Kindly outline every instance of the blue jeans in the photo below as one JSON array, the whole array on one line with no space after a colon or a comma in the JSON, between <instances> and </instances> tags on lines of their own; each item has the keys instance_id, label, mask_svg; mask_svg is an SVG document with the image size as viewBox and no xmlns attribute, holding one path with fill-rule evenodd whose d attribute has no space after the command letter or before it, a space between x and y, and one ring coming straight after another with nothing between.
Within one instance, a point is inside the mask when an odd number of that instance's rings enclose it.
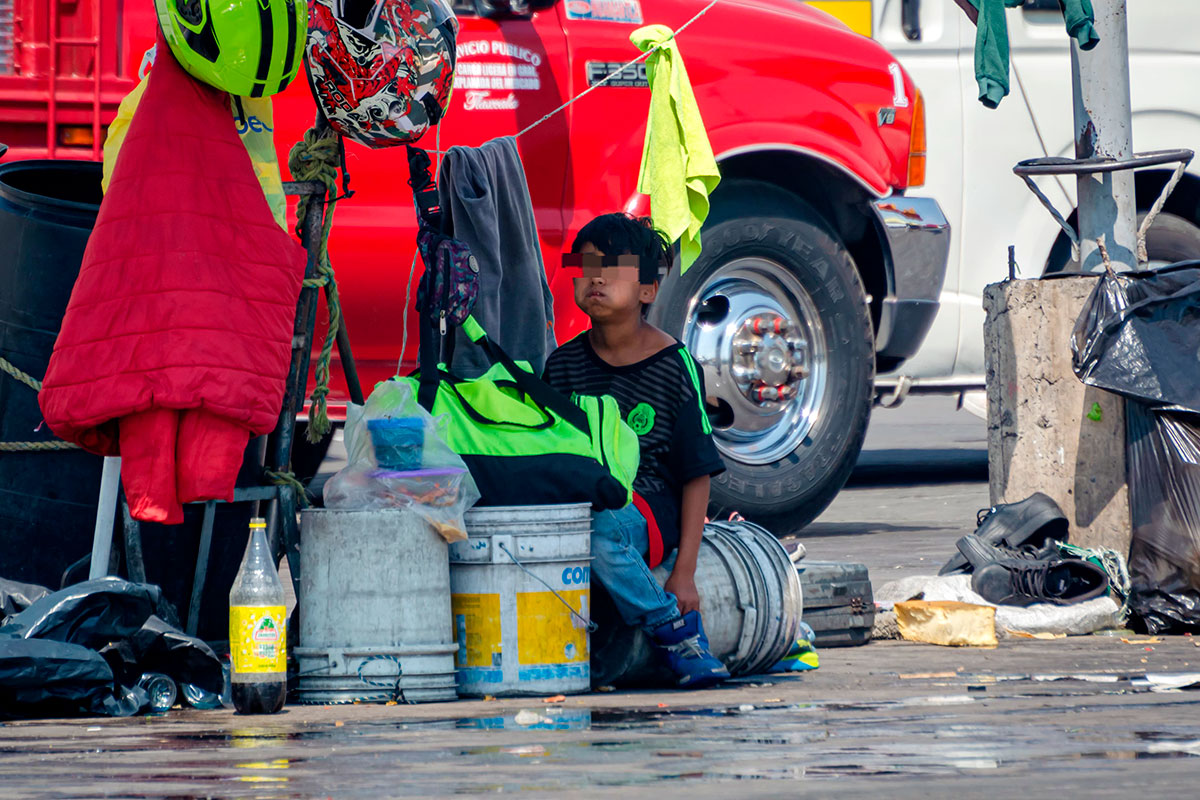
<instances>
[{"instance_id":1,"label":"blue jeans","mask_svg":"<svg viewBox=\"0 0 1200 800\"><path fill-rule=\"evenodd\" d=\"M649 630L680 616L675 595L662 590L643 558L649 547L647 523L635 506L631 504L617 511L606 510L592 513L592 574L604 587L612 598L624 622L628 625ZM674 557L673 552L666 562L669 566Z\"/></svg>"}]
</instances>

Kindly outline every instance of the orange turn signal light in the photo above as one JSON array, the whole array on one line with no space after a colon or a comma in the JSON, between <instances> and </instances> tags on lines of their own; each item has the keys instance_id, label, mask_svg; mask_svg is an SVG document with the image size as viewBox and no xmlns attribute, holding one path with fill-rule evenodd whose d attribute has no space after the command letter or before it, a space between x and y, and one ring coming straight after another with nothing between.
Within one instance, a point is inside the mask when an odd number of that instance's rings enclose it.
<instances>
[{"instance_id":1,"label":"orange turn signal light","mask_svg":"<svg viewBox=\"0 0 1200 800\"><path fill-rule=\"evenodd\" d=\"M909 152L907 166L907 187L920 187L925 183L926 163L926 126L923 94L916 89L911 122Z\"/></svg>"}]
</instances>

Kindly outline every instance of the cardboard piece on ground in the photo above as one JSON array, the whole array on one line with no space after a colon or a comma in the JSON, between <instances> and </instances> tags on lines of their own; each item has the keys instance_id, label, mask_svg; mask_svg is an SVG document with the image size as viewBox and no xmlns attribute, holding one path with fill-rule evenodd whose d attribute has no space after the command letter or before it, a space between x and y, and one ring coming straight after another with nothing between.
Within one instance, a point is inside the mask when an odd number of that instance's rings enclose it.
<instances>
[{"instance_id":1,"label":"cardboard piece on ground","mask_svg":"<svg viewBox=\"0 0 1200 800\"><path fill-rule=\"evenodd\" d=\"M915 600L895 604L901 638L910 641L949 646L965 646L996 647L998 643L995 634L995 608L991 607L953 601L935 601Z\"/></svg>"}]
</instances>

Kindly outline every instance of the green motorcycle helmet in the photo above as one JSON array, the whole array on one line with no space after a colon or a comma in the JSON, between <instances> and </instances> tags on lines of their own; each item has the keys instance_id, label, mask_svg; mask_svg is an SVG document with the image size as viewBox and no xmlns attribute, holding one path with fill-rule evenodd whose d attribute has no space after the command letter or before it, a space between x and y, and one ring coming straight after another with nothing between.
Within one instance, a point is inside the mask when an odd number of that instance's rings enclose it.
<instances>
[{"instance_id":1,"label":"green motorcycle helmet","mask_svg":"<svg viewBox=\"0 0 1200 800\"><path fill-rule=\"evenodd\" d=\"M308 11L304 0L156 0L155 7L161 28L174 56L189 74L199 80L237 96L262 97L282 92L295 77L301 65L307 30Z\"/></svg>"}]
</instances>

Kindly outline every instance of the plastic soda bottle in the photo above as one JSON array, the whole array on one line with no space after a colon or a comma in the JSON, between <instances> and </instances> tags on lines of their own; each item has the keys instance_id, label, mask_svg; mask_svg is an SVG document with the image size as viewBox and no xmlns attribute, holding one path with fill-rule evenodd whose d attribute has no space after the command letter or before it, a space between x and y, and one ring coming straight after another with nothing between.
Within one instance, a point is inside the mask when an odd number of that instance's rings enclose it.
<instances>
[{"instance_id":1,"label":"plastic soda bottle","mask_svg":"<svg viewBox=\"0 0 1200 800\"><path fill-rule=\"evenodd\" d=\"M232 667L231 678L232 699L237 712L244 714L267 714L281 711L286 697L286 641L284 593L266 537L265 519L256 517L250 521L250 536L243 560L230 592L230 647Z\"/></svg>"},{"instance_id":2,"label":"plastic soda bottle","mask_svg":"<svg viewBox=\"0 0 1200 800\"><path fill-rule=\"evenodd\" d=\"M169 711L174 705L177 699L177 689L174 680L167 675L156 672L143 673L137 685L147 692L148 700L148 712L159 713Z\"/></svg>"}]
</instances>

